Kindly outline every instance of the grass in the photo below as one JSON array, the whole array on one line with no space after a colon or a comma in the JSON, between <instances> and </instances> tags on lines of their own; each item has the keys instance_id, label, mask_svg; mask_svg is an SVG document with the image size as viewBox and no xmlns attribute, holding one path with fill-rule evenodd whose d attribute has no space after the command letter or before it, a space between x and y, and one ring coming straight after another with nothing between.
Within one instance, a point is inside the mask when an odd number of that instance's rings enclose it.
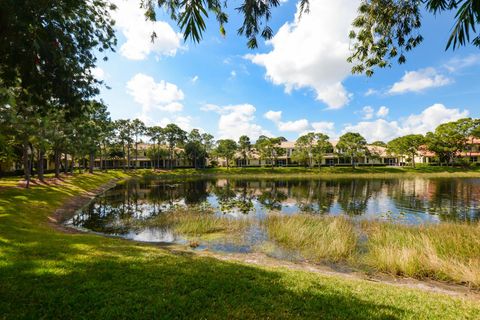
<instances>
[{"instance_id":1,"label":"grass","mask_svg":"<svg viewBox=\"0 0 480 320\"><path fill-rule=\"evenodd\" d=\"M319 262L326 260L333 262L349 259L353 256L355 249L357 240L353 228L352 222L346 218L340 217L322 217L304 214L299 214L291 216L270 215L265 219L264 224L268 233L270 238L273 239L284 247L294 250L299 250L304 257Z\"/></svg>"},{"instance_id":2,"label":"grass","mask_svg":"<svg viewBox=\"0 0 480 320\"><path fill-rule=\"evenodd\" d=\"M399 275L422 278L426 277L463 283L480 288L480 224L467 225L452 223L415 227L387 223L373 222L369 222L362 224L368 237L367 246L367 252L364 258L367 264L381 271Z\"/></svg>"},{"instance_id":3,"label":"grass","mask_svg":"<svg viewBox=\"0 0 480 320\"><path fill-rule=\"evenodd\" d=\"M278 177L287 178L294 178L311 177L328 179L359 178L382 178L413 177L420 176L428 178L480 177L480 166L471 168L453 167L438 167L419 165L415 168L409 167L358 167L354 169L350 167L324 167L320 169L316 168L294 167L277 167L273 169L266 167L249 167L245 168L233 167L228 169L223 167L210 168L204 169L178 169L161 171L160 176L167 178L190 177L200 176L207 177L258 178L274 178ZM144 170L145 174L158 175L159 171Z\"/></svg>"},{"instance_id":4,"label":"grass","mask_svg":"<svg viewBox=\"0 0 480 320\"><path fill-rule=\"evenodd\" d=\"M196 237L200 237L211 234L231 234L243 231L250 226L251 220L249 219L235 219L223 216L219 216L215 215L213 209L209 208L188 208L178 207L161 214L153 218L140 221L136 220L134 223L138 224L139 223L144 227L156 227L171 228L178 234Z\"/></svg>"},{"instance_id":5,"label":"grass","mask_svg":"<svg viewBox=\"0 0 480 320\"><path fill-rule=\"evenodd\" d=\"M343 217L318 216L305 214L299 214L292 216L284 216L272 215L265 220L265 226L270 238L282 246L291 249L299 249L303 256L318 262L326 260L333 262L343 261L352 266L357 268L422 279L427 278L464 284L480 289L480 224L443 223L439 225L412 226L376 221L365 221L356 229L352 221Z\"/></svg>"},{"instance_id":6,"label":"grass","mask_svg":"<svg viewBox=\"0 0 480 320\"><path fill-rule=\"evenodd\" d=\"M69 179L59 186L35 186L28 190L12 187L0 188L0 319L110 319L187 318L195 319L256 318L293 319L310 318L333 319L475 319L480 318L480 307L477 301L371 282L277 268L258 267L199 256L186 252L173 253L157 246L81 233L63 233L54 228L48 219L52 212L70 198L116 178L126 178L127 174L112 171L107 174L86 174Z\"/></svg>"}]
</instances>

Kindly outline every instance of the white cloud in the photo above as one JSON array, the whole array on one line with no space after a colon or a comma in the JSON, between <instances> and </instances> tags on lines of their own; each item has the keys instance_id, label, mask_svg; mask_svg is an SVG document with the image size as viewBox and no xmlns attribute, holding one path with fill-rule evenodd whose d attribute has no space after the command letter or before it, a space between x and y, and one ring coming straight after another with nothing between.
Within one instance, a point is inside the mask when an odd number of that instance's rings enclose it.
<instances>
[{"instance_id":1,"label":"white cloud","mask_svg":"<svg viewBox=\"0 0 480 320\"><path fill-rule=\"evenodd\" d=\"M370 96L376 94L380 93L378 91L378 90L371 88L369 88L364 94L364 96Z\"/></svg>"},{"instance_id":2,"label":"white cloud","mask_svg":"<svg viewBox=\"0 0 480 320\"><path fill-rule=\"evenodd\" d=\"M453 80L442 75L438 73L435 69L430 67L431 68L420 69L417 71L412 71L406 72L404 76L390 88L388 92L391 94L398 94L408 92L420 92L426 89L435 87L439 87L451 84Z\"/></svg>"},{"instance_id":3,"label":"white cloud","mask_svg":"<svg viewBox=\"0 0 480 320\"><path fill-rule=\"evenodd\" d=\"M307 119L302 119L294 121L290 121L282 122L281 119L282 115L282 111L276 111L270 110L264 114L265 118L270 120L275 123L279 131L292 132L300 132L308 130L311 127Z\"/></svg>"},{"instance_id":4,"label":"white cloud","mask_svg":"<svg viewBox=\"0 0 480 320\"><path fill-rule=\"evenodd\" d=\"M196 75L194 76L189 80L193 83L194 84L198 81L199 77L200 76Z\"/></svg>"},{"instance_id":5,"label":"white cloud","mask_svg":"<svg viewBox=\"0 0 480 320\"><path fill-rule=\"evenodd\" d=\"M444 66L448 71L453 72L457 71L464 68L480 64L480 54L472 54L462 58L456 57L455 57L448 61Z\"/></svg>"},{"instance_id":6,"label":"white cloud","mask_svg":"<svg viewBox=\"0 0 480 320\"><path fill-rule=\"evenodd\" d=\"M286 132L300 132L308 130L310 127L308 120L304 119L299 119L301 120L282 122L277 123L278 130Z\"/></svg>"},{"instance_id":7,"label":"white cloud","mask_svg":"<svg viewBox=\"0 0 480 320\"><path fill-rule=\"evenodd\" d=\"M335 126L334 122L330 122L323 121L319 122L314 122L310 124L313 128L315 132L327 134L330 138L335 138L338 136L335 131Z\"/></svg>"},{"instance_id":8,"label":"white cloud","mask_svg":"<svg viewBox=\"0 0 480 320\"><path fill-rule=\"evenodd\" d=\"M193 129L192 122L192 117L188 116L177 116L170 118L171 117L166 117L160 120L157 124L162 127L164 127L169 124L173 123L177 125L182 129L186 131L189 131Z\"/></svg>"},{"instance_id":9,"label":"white cloud","mask_svg":"<svg viewBox=\"0 0 480 320\"><path fill-rule=\"evenodd\" d=\"M142 114L146 114L154 108L170 112L177 112L182 110L183 106L179 101L184 100L184 93L176 85L162 80L158 83L151 77L142 73L138 73L127 82L127 93L133 97L135 102L139 103L142 107Z\"/></svg>"},{"instance_id":10,"label":"white cloud","mask_svg":"<svg viewBox=\"0 0 480 320\"><path fill-rule=\"evenodd\" d=\"M163 106L160 106L157 108L163 111L172 112L178 112L182 111L184 106L181 103L177 102L173 102Z\"/></svg>"},{"instance_id":11,"label":"white cloud","mask_svg":"<svg viewBox=\"0 0 480 320\"><path fill-rule=\"evenodd\" d=\"M98 80L101 81L101 80L105 80L105 77L106 75L103 69L99 67L96 67L90 70L90 71L93 77Z\"/></svg>"},{"instance_id":12,"label":"white cloud","mask_svg":"<svg viewBox=\"0 0 480 320\"><path fill-rule=\"evenodd\" d=\"M282 115L282 111L276 111L270 110L264 114L264 116L265 118L274 122L279 122L281 119Z\"/></svg>"},{"instance_id":13,"label":"white cloud","mask_svg":"<svg viewBox=\"0 0 480 320\"><path fill-rule=\"evenodd\" d=\"M457 108L448 108L441 104L435 104L423 110L420 114L413 114L398 121L387 121L383 119L378 119L374 121L363 121L353 125L348 125L343 128L342 133L349 132L357 132L361 134L370 142L378 140L388 141L399 136L410 134L424 134L429 131L433 131L439 125L443 123L457 120L469 116L468 110L461 110Z\"/></svg>"},{"instance_id":14,"label":"white cloud","mask_svg":"<svg viewBox=\"0 0 480 320\"><path fill-rule=\"evenodd\" d=\"M250 55L245 56L251 61L266 68L266 77L276 85L284 85L287 93L295 89L306 88L312 88L316 93L316 99L327 104L329 109L339 109L349 102L351 96L341 82L350 75L351 66L346 60L350 53L348 34L351 28L352 20L356 17L359 0L339 0L335 1L317 0L310 3L310 12L300 18L298 6L294 22L284 24L269 42L273 48L269 53Z\"/></svg>"},{"instance_id":15,"label":"white cloud","mask_svg":"<svg viewBox=\"0 0 480 320\"><path fill-rule=\"evenodd\" d=\"M181 34L175 32L169 24L163 21L158 21L154 22L145 20L145 10L140 7L140 1L114 0L113 3L117 6L117 10L112 12L112 16L116 23L116 28L121 31L126 40L124 44L120 47L120 53L127 58L133 60L143 60L151 53L155 53L159 56L174 56L181 47ZM154 31L156 38L152 42L152 35Z\"/></svg>"},{"instance_id":16,"label":"white cloud","mask_svg":"<svg viewBox=\"0 0 480 320\"><path fill-rule=\"evenodd\" d=\"M235 70L232 70L230 73L230 78L228 79L234 79L237 75L237 74Z\"/></svg>"},{"instance_id":17,"label":"white cloud","mask_svg":"<svg viewBox=\"0 0 480 320\"><path fill-rule=\"evenodd\" d=\"M374 113L374 109L370 106L364 106L362 110L363 115L363 119L368 120L373 118Z\"/></svg>"},{"instance_id":18,"label":"white cloud","mask_svg":"<svg viewBox=\"0 0 480 320\"><path fill-rule=\"evenodd\" d=\"M380 118L384 118L388 116L389 112L389 108L388 108L385 106L381 106L378 110L376 114L376 116Z\"/></svg>"},{"instance_id":19,"label":"white cloud","mask_svg":"<svg viewBox=\"0 0 480 320\"><path fill-rule=\"evenodd\" d=\"M219 106L212 104L207 104L201 107L201 110L206 111L212 111L220 114L218 125L218 133L221 138L228 138L236 140L242 135L246 135L255 140L261 135L271 136L272 135L269 131L265 130L259 125L255 123L255 116L256 108L250 104L244 104L223 106Z\"/></svg>"}]
</instances>

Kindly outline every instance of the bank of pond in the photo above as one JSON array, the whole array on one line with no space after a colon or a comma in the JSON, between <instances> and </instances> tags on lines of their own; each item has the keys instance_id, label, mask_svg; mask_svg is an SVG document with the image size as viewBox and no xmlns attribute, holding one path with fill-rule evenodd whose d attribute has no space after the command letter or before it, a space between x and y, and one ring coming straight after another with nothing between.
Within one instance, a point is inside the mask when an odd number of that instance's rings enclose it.
<instances>
[{"instance_id":1,"label":"bank of pond","mask_svg":"<svg viewBox=\"0 0 480 320\"><path fill-rule=\"evenodd\" d=\"M189 245L195 250L206 250L243 253L258 252L281 259L321 263L371 272L381 272L418 278L428 278L459 283L480 289L480 178L336 179L266 179L202 178L164 179L148 177L140 177L124 181L96 198L65 223L78 228L139 241L183 244Z\"/></svg>"}]
</instances>

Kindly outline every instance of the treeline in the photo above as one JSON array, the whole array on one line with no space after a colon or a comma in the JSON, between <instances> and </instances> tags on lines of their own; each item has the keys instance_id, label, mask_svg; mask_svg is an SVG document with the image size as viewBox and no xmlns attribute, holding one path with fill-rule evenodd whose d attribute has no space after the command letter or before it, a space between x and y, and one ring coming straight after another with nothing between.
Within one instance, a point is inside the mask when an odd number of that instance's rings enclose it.
<instances>
[{"instance_id":1,"label":"treeline","mask_svg":"<svg viewBox=\"0 0 480 320\"><path fill-rule=\"evenodd\" d=\"M419 134L410 134L396 138L388 142L376 141L369 145L380 147L390 156L397 158L401 157L408 163L415 167L415 158L422 152L432 157L435 163L451 165L457 163L466 164L464 157L472 154L473 139L480 138L480 119L465 118L439 125L433 132L429 132L425 135ZM334 148L330 142L329 137L321 133L310 133L300 136L296 141L292 159L297 162L312 167L315 161L319 166L326 153L334 153L340 157L350 159L352 166L355 166L355 160L360 157L379 157L378 151L367 149L367 140L358 133L348 132L341 136Z\"/></svg>"}]
</instances>

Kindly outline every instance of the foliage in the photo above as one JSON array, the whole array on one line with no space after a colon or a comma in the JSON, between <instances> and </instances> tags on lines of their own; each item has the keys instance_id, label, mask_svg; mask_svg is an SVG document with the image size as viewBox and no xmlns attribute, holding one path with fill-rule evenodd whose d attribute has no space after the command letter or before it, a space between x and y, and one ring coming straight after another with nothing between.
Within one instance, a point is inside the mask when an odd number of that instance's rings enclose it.
<instances>
[{"instance_id":1,"label":"foliage","mask_svg":"<svg viewBox=\"0 0 480 320\"><path fill-rule=\"evenodd\" d=\"M424 8L435 15L443 12L456 10L454 26L446 44L446 49L451 47L455 49L471 42L475 46L480 46L480 35L470 40L470 33L476 33L476 27L480 22L480 7L476 0L428 0L424 1L410 0L362 0L358 10L359 14L352 23L353 28L349 36L354 41L352 53L348 61L356 64L352 68L352 73L364 73L368 76L372 76L374 67L384 68L391 65L391 61L395 58L400 65L406 61L405 54L413 49L423 41L423 37L420 33L421 22L422 18L421 13Z\"/></svg>"},{"instance_id":2,"label":"foliage","mask_svg":"<svg viewBox=\"0 0 480 320\"><path fill-rule=\"evenodd\" d=\"M143 4L146 9L146 16L152 20L156 20L155 8L156 4L167 11L172 20L176 21L183 35L185 40L189 38L196 42L200 41L206 28L206 18L208 18L208 12L214 14L220 28L220 35L225 36L225 25L228 21L228 15L226 12L228 1L213 0L199 1L185 1L163 0L144 0ZM250 48L258 48L257 37L259 35L266 40L271 39L273 35L273 31L269 25L272 14L272 10L280 5L281 1L275 0L243 0L236 9L243 17L243 23L237 30L238 34L246 36L248 40L247 45ZM308 12L308 6L309 0L300 0L300 4L301 12ZM157 36L154 33L153 37Z\"/></svg>"},{"instance_id":3,"label":"foliage","mask_svg":"<svg viewBox=\"0 0 480 320\"><path fill-rule=\"evenodd\" d=\"M422 146L424 146L426 140L424 136L420 134L412 134L404 136L394 139L388 143L387 148L388 152L392 154L411 157L410 158L413 167L415 167L415 158L418 154L418 153Z\"/></svg>"},{"instance_id":4,"label":"foliage","mask_svg":"<svg viewBox=\"0 0 480 320\"><path fill-rule=\"evenodd\" d=\"M336 146L337 151L340 155L345 157L350 158L352 167L355 167L356 158L366 155L367 148L366 150L367 143L364 137L363 137L358 133L354 133L348 132L341 136Z\"/></svg>"},{"instance_id":5,"label":"foliage","mask_svg":"<svg viewBox=\"0 0 480 320\"><path fill-rule=\"evenodd\" d=\"M285 154L285 149L281 148L281 142L283 141L282 137L276 138L271 138L264 136L260 136L254 145L256 149L260 154L261 159L266 159L271 165L272 170L278 158L279 157Z\"/></svg>"},{"instance_id":6,"label":"foliage","mask_svg":"<svg viewBox=\"0 0 480 320\"><path fill-rule=\"evenodd\" d=\"M222 139L217 141L217 143L216 154L221 157L224 157L226 161L227 168L229 168L230 164L230 162L233 158L237 149L237 145L235 141L230 139Z\"/></svg>"}]
</instances>

